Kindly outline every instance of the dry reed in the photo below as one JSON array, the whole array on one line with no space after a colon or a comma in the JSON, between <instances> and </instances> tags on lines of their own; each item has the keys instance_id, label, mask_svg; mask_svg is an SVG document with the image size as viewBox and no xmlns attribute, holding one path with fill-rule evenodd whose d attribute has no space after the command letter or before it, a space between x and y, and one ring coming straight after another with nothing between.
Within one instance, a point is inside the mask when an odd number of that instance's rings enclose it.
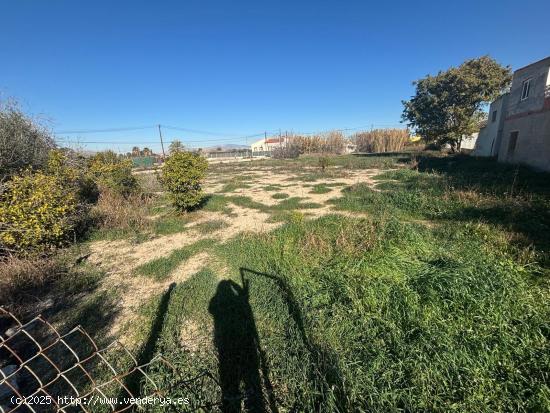
<instances>
[{"instance_id":1,"label":"dry reed","mask_svg":"<svg viewBox=\"0 0 550 413\"><path fill-rule=\"evenodd\" d=\"M376 129L371 131L365 131L356 133L354 137L357 147L358 152L374 153L387 152L394 152L402 150L409 140L409 132L405 129Z\"/></svg>"}]
</instances>

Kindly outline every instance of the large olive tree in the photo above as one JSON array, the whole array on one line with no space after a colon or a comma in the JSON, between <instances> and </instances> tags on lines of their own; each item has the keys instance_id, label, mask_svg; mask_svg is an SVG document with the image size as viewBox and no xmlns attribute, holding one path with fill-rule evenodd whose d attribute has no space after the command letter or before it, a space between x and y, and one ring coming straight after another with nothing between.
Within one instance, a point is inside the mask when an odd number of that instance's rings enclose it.
<instances>
[{"instance_id":1,"label":"large olive tree","mask_svg":"<svg viewBox=\"0 0 550 413\"><path fill-rule=\"evenodd\" d=\"M504 67L489 56L482 57L466 61L457 67L453 67L434 76L429 75L413 83L416 87L415 95L408 101L403 101L404 107L402 118L414 130L428 142L434 142L440 145L449 144L452 151L460 150L463 136L470 135L478 130L480 121L486 117L484 110L486 105L508 89L511 81L511 67Z\"/></svg>"}]
</instances>

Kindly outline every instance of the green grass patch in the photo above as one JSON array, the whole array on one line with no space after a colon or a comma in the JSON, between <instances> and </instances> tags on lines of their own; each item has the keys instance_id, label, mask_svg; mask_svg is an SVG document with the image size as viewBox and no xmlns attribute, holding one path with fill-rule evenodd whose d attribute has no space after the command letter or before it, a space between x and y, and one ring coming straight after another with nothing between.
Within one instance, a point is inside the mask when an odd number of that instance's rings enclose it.
<instances>
[{"instance_id":1,"label":"green grass patch","mask_svg":"<svg viewBox=\"0 0 550 413\"><path fill-rule=\"evenodd\" d=\"M194 255L211 247L215 244L215 241L211 239L204 239L182 248L174 250L168 257L163 257L152 260L140 266L135 269L136 274L142 276L149 277L159 281L166 279L179 265L190 258Z\"/></svg>"},{"instance_id":2,"label":"green grass patch","mask_svg":"<svg viewBox=\"0 0 550 413\"><path fill-rule=\"evenodd\" d=\"M200 223L194 226L193 228L200 232L202 234L209 234L220 230L224 228L228 227L228 223L226 221L222 220L210 220L212 221L208 221Z\"/></svg>"},{"instance_id":3,"label":"green grass patch","mask_svg":"<svg viewBox=\"0 0 550 413\"><path fill-rule=\"evenodd\" d=\"M271 197L274 199L285 199L289 197L289 195L285 193L278 192L278 193L273 194Z\"/></svg>"},{"instance_id":4,"label":"green grass patch","mask_svg":"<svg viewBox=\"0 0 550 413\"><path fill-rule=\"evenodd\" d=\"M228 201L240 207L253 209L264 210L268 209L269 207L259 202L255 201L251 198L247 196L229 196L231 197L227 197Z\"/></svg>"},{"instance_id":5,"label":"green grass patch","mask_svg":"<svg viewBox=\"0 0 550 413\"><path fill-rule=\"evenodd\" d=\"M225 184L219 192L223 193L232 192L238 189L248 188L251 186L248 184L243 182L237 181L236 182L232 182Z\"/></svg>"},{"instance_id":6,"label":"green grass patch","mask_svg":"<svg viewBox=\"0 0 550 413\"><path fill-rule=\"evenodd\" d=\"M172 214L164 215L159 217L154 221L153 226L153 230L156 235L166 235L183 232L187 229L186 227L192 220L190 215L179 215L174 213Z\"/></svg>"},{"instance_id":7,"label":"green grass patch","mask_svg":"<svg viewBox=\"0 0 550 413\"><path fill-rule=\"evenodd\" d=\"M330 192L331 192L331 190L329 186L325 184L318 184L313 186L311 191L310 192L310 193L317 194L324 194Z\"/></svg>"},{"instance_id":8,"label":"green grass patch","mask_svg":"<svg viewBox=\"0 0 550 413\"><path fill-rule=\"evenodd\" d=\"M525 410L546 406L545 395L548 389L543 374L550 357L540 358L549 341L541 336L550 308L547 303L548 291L530 280L533 268L513 262L502 248L500 235L491 235L487 228L467 225L446 225L436 230L392 220L360 220L353 222L346 218L326 217L318 221L290 224L269 237L259 237L231 243L225 247L226 258L239 267L249 267L251 284L277 295L287 295L288 307L270 306L277 297L262 305L262 292L254 312L263 342L268 342L273 380L286 383L289 389L286 407L295 404L303 411L312 411L323 405L322 411L348 411L357 408L367 411L388 411L406 405L413 411L425 409L445 411L453 408L463 411L505 410L509 405L522 405ZM282 291L264 285L268 276L279 276L287 286ZM309 349L289 360L279 355L301 345ZM304 337L291 337L275 332L282 328L289 335L297 325L303 325ZM506 375L495 380L495 373L506 365ZM289 313L301 315L294 324L286 318ZM290 377L308 377L300 384ZM318 399L315 389L326 389ZM302 367L312 362L311 372ZM527 397L520 389L534 395ZM434 351L437 357L427 357Z\"/></svg>"},{"instance_id":9,"label":"green grass patch","mask_svg":"<svg viewBox=\"0 0 550 413\"><path fill-rule=\"evenodd\" d=\"M326 177L333 176L327 172L329 171L326 172L312 172L300 173L296 176L291 177L287 179L287 181L296 182L294 181L307 182L315 182L319 180L324 180L328 178Z\"/></svg>"},{"instance_id":10,"label":"green grass patch","mask_svg":"<svg viewBox=\"0 0 550 413\"><path fill-rule=\"evenodd\" d=\"M303 198L299 197L292 197L283 200L279 203L273 206L272 209L276 211L281 210L286 210L307 209L313 209L322 207L322 205L317 203L311 202L302 202Z\"/></svg>"},{"instance_id":11,"label":"green grass patch","mask_svg":"<svg viewBox=\"0 0 550 413\"><path fill-rule=\"evenodd\" d=\"M276 185L274 184L272 185L268 185L263 187L262 189L265 191L279 191L284 187L280 185Z\"/></svg>"},{"instance_id":12,"label":"green grass patch","mask_svg":"<svg viewBox=\"0 0 550 413\"><path fill-rule=\"evenodd\" d=\"M210 195L205 198L202 206L201 207L202 210L213 212L221 212L228 216L233 216L231 208L228 204L228 197L223 195L219 195L215 194L216 195Z\"/></svg>"},{"instance_id":13,"label":"green grass patch","mask_svg":"<svg viewBox=\"0 0 550 413\"><path fill-rule=\"evenodd\" d=\"M269 206L256 201L246 196L228 196L226 200L244 208L256 209L266 213L272 213L285 210L306 209L312 209L322 207L322 205L311 202L302 202L303 198L299 197L293 197L284 199L276 205Z\"/></svg>"},{"instance_id":14,"label":"green grass patch","mask_svg":"<svg viewBox=\"0 0 550 413\"><path fill-rule=\"evenodd\" d=\"M403 186L400 182L386 181L381 181L376 184L375 188L379 190L389 191L393 191L398 190Z\"/></svg>"},{"instance_id":15,"label":"green grass patch","mask_svg":"<svg viewBox=\"0 0 550 413\"><path fill-rule=\"evenodd\" d=\"M383 174L383 179L395 179L398 185L379 193L362 184L345 189L342 198L333 201L339 209L370 212L367 218L357 219L334 215L306 221L297 206L303 204L301 198L287 198L280 210L239 198L237 202L267 211L287 223L269 234L249 234L211 247L210 253L225 264L224 279L211 270L204 270L171 290L155 349L175 364L187 378L205 371L216 378L184 390L172 372L158 368L150 373L169 395L196 394L192 399L216 402L231 393L233 400L246 397L250 410L267 411L275 404L279 411L329 412L446 411L471 412L504 411L550 411L549 369L550 365L550 288L548 266L550 192L548 175L457 157L431 158L419 160L419 171L401 170ZM437 221L438 225L429 226L416 223L413 219ZM273 398L255 399L259 387ZM198 345L189 340L198 336Z\"/></svg>"}]
</instances>

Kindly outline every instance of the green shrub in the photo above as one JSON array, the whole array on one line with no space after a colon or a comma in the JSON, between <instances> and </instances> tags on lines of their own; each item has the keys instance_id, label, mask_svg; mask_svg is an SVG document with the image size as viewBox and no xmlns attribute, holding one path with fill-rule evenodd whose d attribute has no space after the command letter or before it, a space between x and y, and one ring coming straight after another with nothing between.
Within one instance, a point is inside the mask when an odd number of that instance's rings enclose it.
<instances>
[{"instance_id":1,"label":"green shrub","mask_svg":"<svg viewBox=\"0 0 550 413\"><path fill-rule=\"evenodd\" d=\"M196 206L201 202L203 195L201 184L205 176L208 164L205 158L197 154L189 152L176 152L169 157L164 166L162 171L161 180L163 186L168 192L170 198L175 207L180 210L189 210Z\"/></svg>"},{"instance_id":2,"label":"green shrub","mask_svg":"<svg viewBox=\"0 0 550 413\"><path fill-rule=\"evenodd\" d=\"M127 196L137 191L139 187L137 180L132 174L132 162L127 159L121 159L112 151L97 152L89 161L88 169L93 178L101 188L108 188L122 195Z\"/></svg>"},{"instance_id":3,"label":"green shrub","mask_svg":"<svg viewBox=\"0 0 550 413\"><path fill-rule=\"evenodd\" d=\"M14 177L6 183L0 196L0 229L0 248L5 251L28 252L48 247L57 246L64 242L72 232L77 223L77 214L79 206L78 197L72 185L67 185L67 182L59 177L38 172L27 171L20 175Z\"/></svg>"}]
</instances>

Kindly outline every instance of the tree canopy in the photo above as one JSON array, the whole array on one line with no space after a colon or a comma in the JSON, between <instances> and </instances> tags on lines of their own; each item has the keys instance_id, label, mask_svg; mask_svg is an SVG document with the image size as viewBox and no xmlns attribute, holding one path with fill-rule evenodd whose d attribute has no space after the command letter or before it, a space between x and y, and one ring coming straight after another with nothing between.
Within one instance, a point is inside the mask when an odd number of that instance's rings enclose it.
<instances>
[{"instance_id":1,"label":"tree canopy","mask_svg":"<svg viewBox=\"0 0 550 413\"><path fill-rule=\"evenodd\" d=\"M182 142L179 140L176 139L172 141L169 146L169 151L172 155L172 153L180 152L184 150L184 146Z\"/></svg>"},{"instance_id":2,"label":"tree canopy","mask_svg":"<svg viewBox=\"0 0 550 413\"><path fill-rule=\"evenodd\" d=\"M403 101L404 107L402 119L414 130L428 142L434 142L440 145L449 144L453 151L460 150L462 137L470 135L478 130L480 121L486 117L484 110L486 104L492 101L509 88L512 76L510 66L504 67L489 56L483 56L479 58L468 60L457 67L453 67L434 76L429 75L412 83L416 86L415 95L408 101Z\"/></svg>"}]
</instances>

